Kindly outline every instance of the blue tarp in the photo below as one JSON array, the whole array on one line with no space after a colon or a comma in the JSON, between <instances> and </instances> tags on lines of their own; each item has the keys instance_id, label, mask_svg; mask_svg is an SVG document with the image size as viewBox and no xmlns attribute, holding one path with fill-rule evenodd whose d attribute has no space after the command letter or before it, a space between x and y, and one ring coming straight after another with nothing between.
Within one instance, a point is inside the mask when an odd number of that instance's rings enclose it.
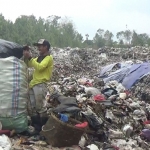
<instances>
[{"instance_id":1,"label":"blue tarp","mask_svg":"<svg viewBox=\"0 0 150 150\"><path fill-rule=\"evenodd\" d=\"M126 75L122 83L122 84L126 89L130 89L142 76L150 72L150 63L145 63L141 64L134 64L131 68L129 73L127 74L129 75Z\"/></svg>"},{"instance_id":2,"label":"blue tarp","mask_svg":"<svg viewBox=\"0 0 150 150\"><path fill-rule=\"evenodd\" d=\"M140 64L136 64L130 65L132 64L126 65L124 65L124 67L120 69L119 69L116 71L111 73L107 76L103 77L104 82L106 83L110 81L115 80L122 84L126 89L130 89L133 85L143 77L145 76L143 75L146 75L150 73L150 63L146 63L148 62ZM116 63L105 67L104 68L102 74L106 73L107 71L105 70L109 70L110 71L116 64Z\"/></svg>"},{"instance_id":3,"label":"blue tarp","mask_svg":"<svg viewBox=\"0 0 150 150\"><path fill-rule=\"evenodd\" d=\"M130 63L122 62L124 63L120 63L121 67L122 68L127 67L133 65Z\"/></svg>"},{"instance_id":4,"label":"blue tarp","mask_svg":"<svg viewBox=\"0 0 150 150\"><path fill-rule=\"evenodd\" d=\"M116 63L108 65L104 67L103 67L100 73L100 77L104 76L106 72L111 71L112 70L114 66L118 64L119 66L119 63Z\"/></svg>"},{"instance_id":5,"label":"blue tarp","mask_svg":"<svg viewBox=\"0 0 150 150\"><path fill-rule=\"evenodd\" d=\"M109 74L107 77L103 78L104 82L106 83L110 81L115 80L119 82L120 83L121 83L126 75L126 73L127 75L130 70L131 66L132 65L125 67L118 70L114 72Z\"/></svg>"}]
</instances>

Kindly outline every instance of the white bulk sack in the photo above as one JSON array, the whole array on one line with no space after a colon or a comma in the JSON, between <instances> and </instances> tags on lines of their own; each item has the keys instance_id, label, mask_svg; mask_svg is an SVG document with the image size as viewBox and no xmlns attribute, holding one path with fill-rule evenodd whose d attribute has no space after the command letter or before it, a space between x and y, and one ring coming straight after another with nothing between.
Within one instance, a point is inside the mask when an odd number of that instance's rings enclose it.
<instances>
[{"instance_id":1,"label":"white bulk sack","mask_svg":"<svg viewBox=\"0 0 150 150\"><path fill-rule=\"evenodd\" d=\"M21 132L23 125L26 127L27 121L27 112L28 86L28 77L26 64L21 60L15 57L10 57L6 58L0 58L0 121L1 121L4 128L11 129L18 128L16 129L17 131L19 127Z\"/></svg>"}]
</instances>

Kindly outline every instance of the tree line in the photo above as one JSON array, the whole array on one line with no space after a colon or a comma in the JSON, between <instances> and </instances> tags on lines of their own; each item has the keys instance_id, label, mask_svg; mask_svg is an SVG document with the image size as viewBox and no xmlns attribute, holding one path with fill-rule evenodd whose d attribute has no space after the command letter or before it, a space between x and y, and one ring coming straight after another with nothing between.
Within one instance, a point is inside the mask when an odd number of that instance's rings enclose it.
<instances>
[{"instance_id":1,"label":"tree line","mask_svg":"<svg viewBox=\"0 0 150 150\"><path fill-rule=\"evenodd\" d=\"M46 18L48 19L44 19L40 17L38 19L33 15L28 16L24 15L21 16L16 19L15 22L9 21L11 20L6 20L4 16L0 13L0 39L4 39L6 40L15 42L23 45L27 44L31 46L33 41L37 41L37 39L44 38L50 41L52 46L54 47L58 47L62 48L67 47L81 47L79 48L85 47L98 48L106 46L111 47L119 47L140 46L146 46L144 45L150 46L150 36L146 33L139 34L134 31L127 30L123 31L119 31L116 35L117 41L114 40L114 36L112 32L108 30L104 30L100 28L96 31L95 35L92 40L89 40L89 37L88 32L85 36L86 38L84 41L83 35L76 30L74 23L66 17L64 18L57 16L53 15Z\"/></svg>"}]
</instances>

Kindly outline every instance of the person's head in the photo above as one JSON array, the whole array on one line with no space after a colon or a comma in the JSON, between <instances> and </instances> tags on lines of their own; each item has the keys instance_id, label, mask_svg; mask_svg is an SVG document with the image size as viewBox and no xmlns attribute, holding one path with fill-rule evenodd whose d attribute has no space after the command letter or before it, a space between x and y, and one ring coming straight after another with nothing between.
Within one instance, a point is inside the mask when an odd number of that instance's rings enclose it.
<instances>
[{"instance_id":1,"label":"person's head","mask_svg":"<svg viewBox=\"0 0 150 150\"><path fill-rule=\"evenodd\" d=\"M44 55L48 53L50 48L50 44L47 40L43 39L41 39L36 43L34 43L34 46L37 46L39 51L40 55Z\"/></svg>"}]
</instances>

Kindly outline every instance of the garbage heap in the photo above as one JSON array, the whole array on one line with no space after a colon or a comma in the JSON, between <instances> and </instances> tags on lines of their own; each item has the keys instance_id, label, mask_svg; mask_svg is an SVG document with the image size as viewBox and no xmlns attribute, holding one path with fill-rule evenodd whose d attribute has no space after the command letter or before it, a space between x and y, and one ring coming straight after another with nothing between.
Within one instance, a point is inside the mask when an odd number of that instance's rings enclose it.
<instances>
[{"instance_id":1,"label":"garbage heap","mask_svg":"<svg viewBox=\"0 0 150 150\"><path fill-rule=\"evenodd\" d=\"M150 84L150 74L145 75L142 79L140 79L136 85L131 88L132 94L132 95L137 97L142 100L146 102L149 102L150 98L150 88L149 90Z\"/></svg>"},{"instance_id":2,"label":"garbage heap","mask_svg":"<svg viewBox=\"0 0 150 150\"><path fill-rule=\"evenodd\" d=\"M144 77L129 89L126 89L121 83L116 80L110 80L105 83L104 78L99 76L103 69L102 67L109 65L113 63L128 61L136 62L140 63L146 60L142 53L147 53L147 62L149 59L149 49L142 47L136 47L128 49L123 49L105 48L97 50L89 49L80 49L78 48L72 49L68 47L63 50L54 47L51 52L54 58L55 64L55 69L51 82L47 85L48 89L46 97L47 101L47 112L49 115L49 119L42 129L40 136L24 136L18 133L18 137L12 139L12 148L32 149L58 150L60 149L81 150L79 149L88 150L150 150L150 105L148 99L143 98L144 89L148 84L148 75ZM116 65L111 69L105 71L105 76L110 74L118 70L120 66ZM33 127L29 126L30 132L34 131ZM141 83L144 83L142 87Z\"/></svg>"},{"instance_id":3,"label":"garbage heap","mask_svg":"<svg viewBox=\"0 0 150 150\"><path fill-rule=\"evenodd\" d=\"M54 71L54 75L52 81L55 78L59 79L58 78L62 76L68 76L72 74L83 76L87 75L90 76L100 72L101 67L117 62L131 61L134 63L137 61L148 61L150 57L150 52L149 54L150 49L147 47L135 46L137 47L125 48L112 48L106 47L98 49L98 50L90 48L73 48L67 47L63 49L59 48L53 47L50 52L53 55L55 64ZM33 57L37 57L38 55L38 50L33 47L31 47L31 51L33 55Z\"/></svg>"},{"instance_id":4,"label":"garbage heap","mask_svg":"<svg viewBox=\"0 0 150 150\"><path fill-rule=\"evenodd\" d=\"M45 138L48 144L54 147L67 147L71 149L108 150L108 149L115 150L145 150L150 148L149 141L150 143L150 107L149 102L142 98L142 90L140 90L141 84L147 76L144 77L130 88L126 89L122 84L116 80L108 80L106 83L104 79L99 77L105 66L115 63L114 67L111 69L106 71L103 75L108 76L116 71L120 69L118 62L129 64L137 63L138 64L148 61L148 56L146 60L143 56L146 52L149 57L149 48L139 47L129 49L113 49L108 48L96 50L88 49L81 49L77 48L73 49L69 48L64 49L53 48L52 53L55 63L55 68L53 78L48 87L48 91L46 96L48 113L50 117L48 122L43 127L41 133ZM45 144L45 149L50 147ZM26 141L31 143L30 139ZM140 54L142 50L144 54ZM143 92L144 92L145 84L144 84ZM23 145L26 142L22 142ZM75 145L77 146L70 146Z\"/></svg>"},{"instance_id":5,"label":"garbage heap","mask_svg":"<svg viewBox=\"0 0 150 150\"><path fill-rule=\"evenodd\" d=\"M67 97L69 102L66 104L71 107L68 107L64 110L60 109L63 105L63 101L59 100L59 105L55 108L53 113L60 113L59 119L64 122L70 124L69 119L71 118L75 119L80 122L75 124L71 125L84 130L84 134L81 138L81 140L79 143L80 147L85 148L86 146L90 147L94 147L98 149L126 149L149 149L149 127L150 123L149 118L149 112L150 108L149 104L135 97L119 83L115 81L111 81L103 86L102 82L99 82L96 78L95 80L87 78L77 78L74 76L69 77L60 79L58 83L51 83L50 87L55 87L55 94L62 95L64 101ZM75 97L76 99L76 104L73 103L75 102L71 99ZM50 113L53 109L50 106L49 111ZM54 102L51 98L50 105ZM49 133L53 133L52 131Z\"/></svg>"},{"instance_id":6,"label":"garbage heap","mask_svg":"<svg viewBox=\"0 0 150 150\"><path fill-rule=\"evenodd\" d=\"M149 48L136 46L138 47L133 47L129 49L125 48L106 48L108 47L101 48L97 50L89 48L88 49L72 48L68 47L63 49L56 48L52 48L51 52L54 58L55 62L54 75L53 77L59 77L63 75L66 76L73 74L83 76L87 75L90 76L100 72L101 67L103 66L117 62L132 61L135 63L137 60L140 61L148 61L150 57Z\"/></svg>"}]
</instances>

